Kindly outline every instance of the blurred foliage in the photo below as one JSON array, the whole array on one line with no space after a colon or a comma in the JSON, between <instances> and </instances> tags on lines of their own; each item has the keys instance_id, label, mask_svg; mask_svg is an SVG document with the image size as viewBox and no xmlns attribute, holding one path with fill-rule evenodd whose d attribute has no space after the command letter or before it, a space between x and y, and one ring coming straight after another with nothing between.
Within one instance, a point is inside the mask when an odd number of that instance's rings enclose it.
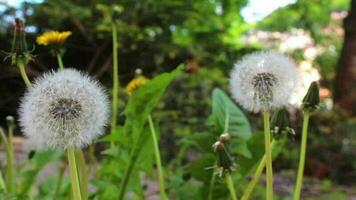
<instances>
[{"instance_id":1,"label":"blurred foliage","mask_svg":"<svg viewBox=\"0 0 356 200\"><path fill-rule=\"evenodd\" d=\"M163 162L166 168L171 194L178 199L204 198L213 170L201 170L214 164L214 153L211 146L221 132L221 122L208 117L218 115L214 110L214 98L210 98L214 87L227 91L228 74L234 62L247 53L266 48L264 43L246 45L243 40L246 33L259 30L285 32L298 28L304 30L312 36L313 44L324 51L313 62L322 75L321 85L332 90L336 64L342 44L342 36L336 35L332 32L341 26L341 21L335 22L330 16L333 11L348 11L349 0L299 0L295 3L278 9L262 20L254 24L245 23L239 11L246 5L247 0L169 0L157 1L153 0L139 1L125 0L121 1L75 0L46 0L40 4L24 3L20 9L10 8L0 14L0 49L9 50L12 36L11 19L21 11L24 16L28 30L28 41L33 44L37 35L49 30L72 31L73 35L66 41L65 65L88 71L106 85L110 87L112 78L111 69L112 52L111 47L111 25L117 26L119 34L119 68L121 85L126 85L135 75L134 71L140 67L146 76L153 77L162 72L170 71L184 61L187 65L186 72L175 79L160 102L154 102L151 108L156 107L152 117L160 131ZM306 172L310 175L321 178L326 178L345 184L353 184L356 176L355 149L355 120L337 110L332 112L328 111L321 111L312 117ZM236 132L238 140L238 134L247 134L246 138L236 141L234 152L242 173L236 173L235 180L239 181L250 173L256 161L262 154L262 143L258 134L262 127L258 117L254 115L244 116L236 105L230 101L222 91L215 91L223 105L229 105L234 113L242 118L245 132ZM105 167L98 174L99 178L94 182L103 198L118 193L117 183L122 179L122 173L128 161L130 151L119 149L110 149L103 152L104 156L114 158L101 161ZM19 97L23 94L24 87L15 67L3 62L0 66L0 95L0 119L9 114L15 115ZM36 46L36 60L28 66L28 72L32 78L44 71L56 68L57 64L46 47ZM283 151L275 164L276 171L283 169L295 169L298 163L298 137L293 141L286 141L287 151ZM152 167L152 151L146 151L142 153L140 169L149 172ZM123 123L130 113L127 109L120 119L120 127L117 132L127 132L128 124ZM50 193L50 185L56 181L49 178L40 187L40 194ZM215 193L221 197L227 194L223 181L218 180ZM304 61L304 49L297 49L290 53L297 61ZM139 133L148 135L145 123L135 121L143 131L135 130L134 137L140 137ZM298 113L294 113L296 133L300 133ZM343 194L334 191L331 199L344 199ZM28 177L28 182L33 177L42 166L38 166ZM256 199L263 198L264 193L256 188ZM135 184L140 181L137 170L132 180ZM133 106L137 113L143 106L136 102ZM127 96L122 89L120 99L127 100ZM138 195L142 195L142 188L133 188ZM130 146L131 138L127 138L124 145ZM61 193L67 192L68 181ZM120 101L122 111L126 102ZM103 140L121 140L114 137ZM248 120L254 122L249 129ZM146 97L139 100L146 102ZM144 148L149 148L148 142ZM333 30L328 32L325 28Z\"/></svg>"}]
</instances>

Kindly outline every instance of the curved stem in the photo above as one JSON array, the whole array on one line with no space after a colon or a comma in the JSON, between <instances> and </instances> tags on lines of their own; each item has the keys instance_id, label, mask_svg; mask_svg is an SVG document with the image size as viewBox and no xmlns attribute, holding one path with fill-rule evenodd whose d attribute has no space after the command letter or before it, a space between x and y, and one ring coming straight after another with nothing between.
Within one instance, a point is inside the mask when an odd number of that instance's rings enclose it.
<instances>
[{"instance_id":1,"label":"curved stem","mask_svg":"<svg viewBox=\"0 0 356 200\"><path fill-rule=\"evenodd\" d=\"M154 147L154 150L156 162L158 175L159 180L159 184L160 196L162 200L166 200L167 198L167 196L165 192L164 179L160 154L158 143L156 136L156 135L151 115L148 115L148 120L150 128L152 139Z\"/></svg>"},{"instance_id":2,"label":"curved stem","mask_svg":"<svg viewBox=\"0 0 356 200\"><path fill-rule=\"evenodd\" d=\"M252 179L249 183L247 187L244 192L242 197L241 200L248 200L254 188L258 182L263 171L266 165L266 154L264 154L258 166ZM275 140L272 140L271 144L271 148L273 149L275 142Z\"/></svg>"},{"instance_id":3,"label":"curved stem","mask_svg":"<svg viewBox=\"0 0 356 200\"><path fill-rule=\"evenodd\" d=\"M112 48L113 54L113 83L112 102L112 113L111 130L111 134L113 134L113 132L116 128L117 115L118 105L118 91L119 85L118 58L118 45L117 30L116 25L113 21L112 26L112 36L113 50ZM114 144L112 141L111 146L114 146Z\"/></svg>"},{"instance_id":4,"label":"curved stem","mask_svg":"<svg viewBox=\"0 0 356 200\"><path fill-rule=\"evenodd\" d=\"M68 161L70 170L71 180L72 189L74 200L82 200L80 185L79 180L77 164L76 165L75 150L72 148L68 148L67 151Z\"/></svg>"},{"instance_id":5,"label":"curved stem","mask_svg":"<svg viewBox=\"0 0 356 200\"><path fill-rule=\"evenodd\" d=\"M269 115L269 111L264 111L263 113L264 125L265 145L266 165L266 170L267 180L266 178L267 184L266 188L267 190L267 194L266 199L269 200L273 200L273 177L272 160L271 149L270 130Z\"/></svg>"},{"instance_id":6,"label":"curved stem","mask_svg":"<svg viewBox=\"0 0 356 200\"><path fill-rule=\"evenodd\" d=\"M215 184L216 178L216 173L213 172L212 175L209 187L208 200L213 200L213 192Z\"/></svg>"},{"instance_id":7,"label":"curved stem","mask_svg":"<svg viewBox=\"0 0 356 200\"><path fill-rule=\"evenodd\" d=\"M64 69L64 67L61 54L58 52L57 51L56 55L59 67L59 69Z\"/></svg>"},{"instance_id":8,"label":"curved stem","mask_svg":"<svg viewBox=\"0 0 356 200\"><path fill-rule=\"evenodd\" d=\"M31 84L30 80L29 80L25 70L25 64L21 63L20 64L19 62L18 67L20 71L21 76L26 86L29 87L31 86Z\"/></svg>"},{"instance_id":9,"label":"curved stem","mask_svg":"<svg viewBox=\"0 0 356 200\"><path fill-rule=\"evenodd\" d=\"M233 200L237 200L237 196L236 193L233 183L233 181L230 174L228 173L226 173L226 182L230 193Z\"/></svg>"},{"instance_id":10,"label":"curved stem","mask_svg":"<svg viewBox=\"0 0 356 200\"><path fill-rule=\"evenodd\" d=\"M305 162L305 159L307 143L308 126L309 122L310 113L308 112L304 112L303 126L302 131L302 136L301 149L299 163L298 171L295 189L294 194L294 200L299 200L300 198L300 194L302 185Z\"/></svg>"}]
</instances>

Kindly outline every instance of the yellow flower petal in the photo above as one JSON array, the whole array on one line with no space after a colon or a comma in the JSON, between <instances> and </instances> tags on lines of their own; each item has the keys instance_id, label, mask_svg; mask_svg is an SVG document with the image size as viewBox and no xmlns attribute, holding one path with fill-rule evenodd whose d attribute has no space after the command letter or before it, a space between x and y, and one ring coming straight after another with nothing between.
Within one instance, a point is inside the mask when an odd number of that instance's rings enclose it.
<instances>
[{"instance_id":1,"label":"yellow flower petal","mask_svg":"<svg viewBox=\"0 0 356 200\"><path fill-rule=\"evenodd\" d=\"M137 90L142 86L148 82L150 80L148 79L147 78L143 76L140 76L130 81L126 88L127 93L130 95Z\"/></svg>"},{"instance_id":2,"label":"yellow flower petal","mask_svg":"<svg viewBox=\"0 0 356 200\"><path fill-rule=\"evenodd\" d=\"M56 45L61 44L73 33L69 31L62 32L54 31L49 31L51 32L46 32L41 35L37 37L36 42L40 45L45 45L43 46L50 45Z\"/></svg>"}]
</instances>

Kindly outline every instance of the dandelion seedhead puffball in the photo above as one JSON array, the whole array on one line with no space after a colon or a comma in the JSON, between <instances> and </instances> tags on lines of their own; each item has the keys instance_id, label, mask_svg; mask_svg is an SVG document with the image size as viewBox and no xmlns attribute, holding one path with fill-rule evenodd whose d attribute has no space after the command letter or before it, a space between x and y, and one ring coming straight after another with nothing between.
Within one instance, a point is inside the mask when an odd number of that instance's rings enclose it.
<instances>
[{"instance_id":1,"label":"dandelion seedhead puffball","mask_svg":"<svg viewBox=\"0 0 356 200\"><path fill-rule=\"evenodd\" d=\"M233 97L241 106L250 111L255 112L277 108L287 105L290 97L293 91L297 81L297 73L295 65L293 61L284 55L274 52L258 52L246 56L240 61L236 63L231 73L230 82L230 89Z\"/></svg>"},{"instance_id":2,"label":"dandelion seedhead puffball","mask_svg":"<svg viewBox=\"0 0 356 200\"><path fill-rule=\"evenodd\" d=\"M22 100L19 113L20 117L20 124L25 135L31 141L38 141L38 146L56 148L80 148L89 144L103 132L108 120L109 111L108 100L106 95L99 83L88 76L74 69L66 69L56 72L50 72L37 79L34 83L28 90Z\"/></svg>"}]
</instances>

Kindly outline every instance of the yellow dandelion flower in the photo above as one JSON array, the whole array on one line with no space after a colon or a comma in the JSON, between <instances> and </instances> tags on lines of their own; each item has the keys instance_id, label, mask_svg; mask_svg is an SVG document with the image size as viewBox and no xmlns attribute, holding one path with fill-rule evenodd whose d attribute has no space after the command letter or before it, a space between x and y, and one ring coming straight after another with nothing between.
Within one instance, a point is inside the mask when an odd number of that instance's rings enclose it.
<instances>
[{"instance_id":1,"label":"yellow dandelion flower","mask_svg":"<svg viewBox=\"0 0 356 200\"><path fill-rule=\"evenodd\" d=\"M43 46L52 45L56 45L61 44L73 33L69 31L62 32L54 31L49 31L51 32L46 32L39 36L38 36L36 40L39 45L45 45Z\"/></svg>"},{"instance_id":2,"label":"yellow dandelion flower","mask_svg":"<svg viewBox=\"0 0 356 200\"><path fill-rule=\"evenodd\" d=\"M130 81L126 88L127 93L130 95L137 90L142 86L148 82L150 80L148 79L147 78L143 76L140 76Z\"/></svg>"}]
</instances>

